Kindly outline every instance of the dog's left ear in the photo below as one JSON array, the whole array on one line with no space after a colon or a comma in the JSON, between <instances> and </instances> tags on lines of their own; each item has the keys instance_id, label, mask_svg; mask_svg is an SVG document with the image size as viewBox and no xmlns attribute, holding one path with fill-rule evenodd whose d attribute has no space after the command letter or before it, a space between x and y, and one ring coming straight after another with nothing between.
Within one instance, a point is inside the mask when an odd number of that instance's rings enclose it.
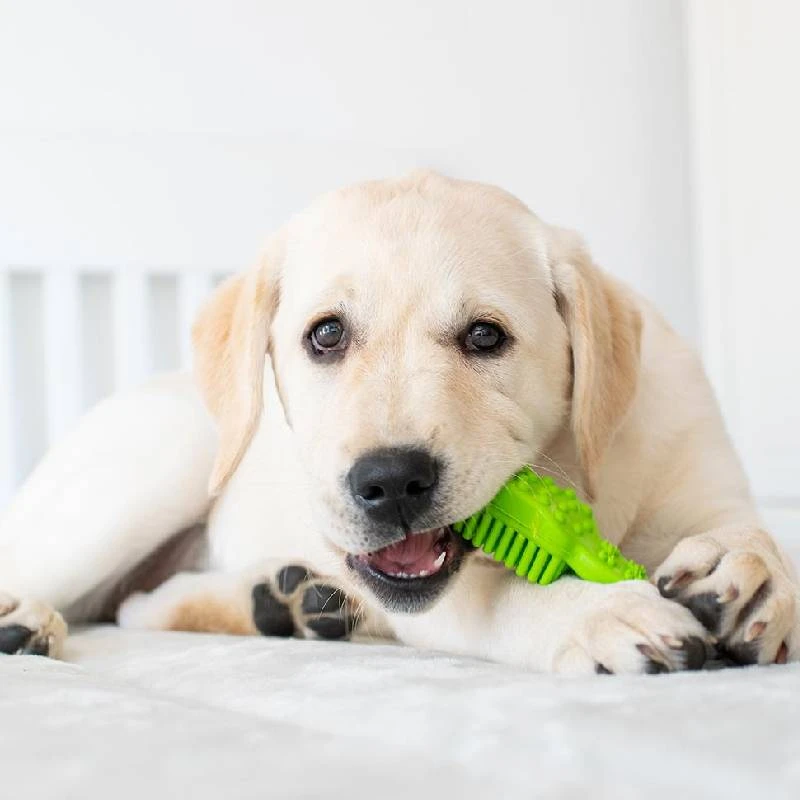
<instances>
[{"instance_id":1,"label":"dog's left ear","mask_svg":"<svg viewBox=\"0 0 800 800\"><path fill-rule=\"evenodd\" d=\"M572 396L571 424L584 481L584 488L590 500L594 497L597 486L597 475L604 456L634 399L640 370L641 316L632 300L615 280L594 265L579 237L571 232L554 229L552 261L557 303L570 337L574 369Z\"/></svg>"},{"instance_id":2,"label":"dog's left ear","mask_svg":"<svg viewBox=\"0 0 800 800\"><path fill-rule=\"evenodd\" d=\"M193 327L194 371L206 404L218 421L220 433L219 449L209 482L209 491L212 496L218 494L238 466L258 426L263 406L263 386L265 359L269 342L269 328L278 303L278 282L273 257L268 253L259 265L248 273L228 279L215 292L200 313Z\"/></svg>"}]
</instances>

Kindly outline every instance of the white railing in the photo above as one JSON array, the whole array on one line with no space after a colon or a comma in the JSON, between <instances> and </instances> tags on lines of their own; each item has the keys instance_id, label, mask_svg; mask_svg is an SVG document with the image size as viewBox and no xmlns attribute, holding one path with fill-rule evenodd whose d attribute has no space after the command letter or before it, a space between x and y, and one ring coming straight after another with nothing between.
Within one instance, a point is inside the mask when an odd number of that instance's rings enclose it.
<instances>
[{"instance_id":1,"label":"white railing","mask_svg":"<svg viewBox=\"0 0 800 800\"><path fill-rule=\"evenodd\" d=\"M224 273L204 270L151 268L131 269L85 269L64 265L50 266L0 265L0 512L25 477L30 465L42 455L41 451L65 433L96 399L86 387L101 384L115 391L137 385L156 369L153 330L172 329L177 346L172 358L159 358L159 368L182 368L191 363L190 329L195 313ZM108 281L110 308L102 315L108 329L97 331L97 319L91 329L98 335L108 336L113 374L100 381L91 371L98 368L87 355L86 338L83 327L92 311L85 302L88 294L84 277L92 275ZM174 308L152 303L152 281L156 275L174 282ZM20 304L23 281L29 290L33 279L37 313L23 317ZM22 414L25 406L41 409L35 435L21 429L23 417L30 429L31 415ZM26 336L37 342L35 363L27 363L32 349L23 341ZM28 380L20 382L19 375L28 375Z\"/></svg>"}]
</instances>

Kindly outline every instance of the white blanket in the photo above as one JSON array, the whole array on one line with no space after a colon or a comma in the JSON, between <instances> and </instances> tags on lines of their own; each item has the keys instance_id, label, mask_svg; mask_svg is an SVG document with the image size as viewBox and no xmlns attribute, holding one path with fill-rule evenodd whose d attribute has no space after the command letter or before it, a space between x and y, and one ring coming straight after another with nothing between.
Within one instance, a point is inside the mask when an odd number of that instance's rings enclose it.
<instances>
[{"instance_id":1,"label":"white blanket","mask_svg":"<svg viewBox=\"0 0 800 800\"><path fill-rule=\"evenodd\" d=\"M800 798L800 665L659 676L565 679L385 644L336 643L127 631L95 627L72 636L65 663L34 657L0 657L0 798L71 800L295 798L506 798L529 797L566 798Z\"/></svg>"}]
</instances>

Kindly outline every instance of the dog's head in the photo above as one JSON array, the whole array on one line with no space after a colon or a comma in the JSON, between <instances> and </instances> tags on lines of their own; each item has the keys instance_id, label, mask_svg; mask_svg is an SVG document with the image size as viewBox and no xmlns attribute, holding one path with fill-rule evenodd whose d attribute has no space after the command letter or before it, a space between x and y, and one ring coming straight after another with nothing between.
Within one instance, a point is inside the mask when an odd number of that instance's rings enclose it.
<instances>
[{"instance_id":1,"label":"dog's head","mask_svg":"<svg viewBox=\"0 0 800 800\"><path fill-rule=\"evenodd\" d=\"M260 420L266 353L271 356L279 396L308 478L308 499L323 534L350 569L387 607L416 610L435 598L458 567L464 548L449 526L481 508L516 470L537 458L554 438L569 432L586 494L591 495L602 456L634 394L639 358L640 317L620 288L593 266L575 236L543 225L520 201L498 189L423 173L400 180L364 184L325 196L273 238L259 267L223 285L199 318L195 331L197 373L208 404L220 423L221 445L210 486L218 492L235 470Z\"/></svg>"}]
</instances>

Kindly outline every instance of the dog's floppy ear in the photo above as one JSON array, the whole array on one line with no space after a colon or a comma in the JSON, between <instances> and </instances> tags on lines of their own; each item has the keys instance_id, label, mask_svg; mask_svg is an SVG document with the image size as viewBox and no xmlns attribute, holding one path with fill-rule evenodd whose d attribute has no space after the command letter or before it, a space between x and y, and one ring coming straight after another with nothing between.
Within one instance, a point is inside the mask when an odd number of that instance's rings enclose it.
<instances>
[{"instance_id":1,"label":"dog's floppy ear","mask_svg":"<svg viewBox=\"0 0 800 800\"><path fill-rule=\"evenodd\" d=\"M195 374L206 404L219 423L220 441L216 460L209 482L209 493L215 495L222 489L240 462L258 426L263 404L263 380L270 325L277 305L278 291L276 274L267 255L258 267L243 275L231 278L221 284L201 311L193 327L194 363Z\"/></svg>"},{"instance_id":2,"label":"dog's floppy ear","mask_svg":"<svg viewBox=\"0 0 800 800\"><path fill-rule=\"evenodd\" d=\"M552 257L557 303L570 337L574 373L573 377L571 423L586 492L591 500L595 495L598 470L607 449L632 403L636 390L640 366L641 316L631 299L617 282L594 265L579 238L570 232L554 230L555 245Z\"/></svg>"}]
</instances>

